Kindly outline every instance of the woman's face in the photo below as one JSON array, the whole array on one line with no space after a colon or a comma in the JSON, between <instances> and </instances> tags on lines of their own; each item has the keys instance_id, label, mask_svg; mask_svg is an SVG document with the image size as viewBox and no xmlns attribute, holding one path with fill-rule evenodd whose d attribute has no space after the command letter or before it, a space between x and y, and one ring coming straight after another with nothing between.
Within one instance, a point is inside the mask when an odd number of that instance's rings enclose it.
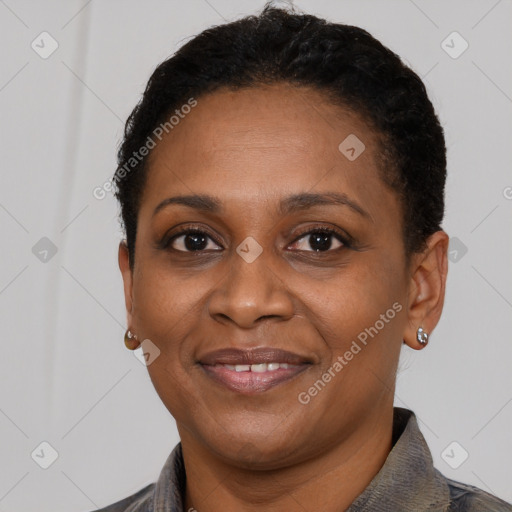
<instances>
[{"instance_id":1,"label":"woman's face","mask_svg":"<svg viewBox=\"0 0 512 512\"><path fill-rule=\"evenodd\" d=\"M276 85L231 92L224 90L199 98L196 107L151 151L147 181L139 210L134 272L128 270L126 251L120 250L120 263L124 278L129 326L141 340L149 339L161 352L147 367L158 394L176 420L183 443L192 443L233 463L271 468L307 459L358 433L368 432L392 404L395 373L408 316L412 279L406 266L402 233L402 216L397 196L378 177L376 137L359 116L327 103L319 92ZM178 231L189 228L201 231L189 234ZM188 201L169 200L186 195Z\"/></svg>"}]
</instances>

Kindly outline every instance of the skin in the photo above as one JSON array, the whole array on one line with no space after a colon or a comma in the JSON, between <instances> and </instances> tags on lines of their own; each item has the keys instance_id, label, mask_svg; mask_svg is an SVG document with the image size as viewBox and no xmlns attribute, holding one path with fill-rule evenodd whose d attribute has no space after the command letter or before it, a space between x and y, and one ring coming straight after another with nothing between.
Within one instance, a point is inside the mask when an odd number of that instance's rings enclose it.
<instances>
[{"instance_id":1,"label":"skin","mask_svg":"<svg viewBox=\"0 0 512 512\"><path fill-rule=\"evenodd\" d=\"M348 507L382 467L391 448L393 398L399 353L403 343L414 349L422 348L415 336L420 325L430 334L440 318L445 294L448 236L441 230L429 237L427 249L406 261L402 236L402 210L395 193L382 182L377 165L378 138L359 115L328 103L319 91L280 84L236 91L220 90L198 99L198 105L151 151L148 176L139 211L134 270L130 270L128 251L122 242L119 249L119 264L123 276L128 325L140 340L150 339L162 353L147 367L156 391L176 421L181 440L187 476L186 510L193 507L199 511L308 510L339 511ZM234 392L211 380L197 363L198 357L212 350L228 347L245 348L272 346L307 356L313 362L305 372L267 391L248 395ZM374 324L396 302L403 307L308 404L299 403L298 394L307 390L348 350L358 334ZM345 205L318 205L281 216L277 207L280 199L303 192L344 194L367 212L365 216ZM212 237L203 253L186 252L183 234L165 249L157 246L166 233L173 235L178 224L196 225ZM210 194L223 204L220 213L204 212L182 205L171 204L153 216L156 205L171 195ZM306 232L318 227L343 229L355 240L347 247L333 236L330 250L316 253ZM337 147L350 134L356 134L367 148L355 161L349 161ZM264 250L251 264L245 261L235 250L250 235Z\"/></svg>"}]
</instances>

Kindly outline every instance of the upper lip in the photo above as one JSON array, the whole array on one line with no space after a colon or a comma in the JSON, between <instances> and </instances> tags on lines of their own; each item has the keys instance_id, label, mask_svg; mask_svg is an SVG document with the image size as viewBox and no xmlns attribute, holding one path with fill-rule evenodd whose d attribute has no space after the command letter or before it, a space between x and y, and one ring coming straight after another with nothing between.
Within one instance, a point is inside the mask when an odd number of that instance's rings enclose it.
<instances>
[{"instance_id":1,"label":"upper lip","mask_svg":"<svg viewBox=\"0 0 512 512\"><path fill-rule=\"evenodd\" d=\"M285 350L268 347L260 347L262 348L249 349L241 350L243 349L226 348L210 352L199 358L199 362L204 365L228 364L233 365L238 365L243 364L248 365L274 362L298 365L313 362L308 358Z\"/></svg>"}]
</instances>

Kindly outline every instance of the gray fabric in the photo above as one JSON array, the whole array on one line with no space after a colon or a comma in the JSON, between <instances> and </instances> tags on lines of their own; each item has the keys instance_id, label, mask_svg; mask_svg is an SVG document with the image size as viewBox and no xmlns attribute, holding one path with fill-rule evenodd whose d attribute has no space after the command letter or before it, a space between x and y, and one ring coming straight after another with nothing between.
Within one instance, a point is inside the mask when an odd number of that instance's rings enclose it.
<instances>
[{"instance_id":1,"label":"gray fabric","mask_svg":"<svg viewBox=\"0 0 512 512\"><path fill-rule=\"evenodd\" d=\"M420 431L414 413L407 409L394 407L393 447L381 469L363 492L345 512L512 512L512 506L478 488L446 478L434 467L430 451L423 436ZM156 483L150 484L131 496L100 510L99 512L184 512L184 495L186 478L180 442L170 454Z\"/></svg>"}]
</instances>

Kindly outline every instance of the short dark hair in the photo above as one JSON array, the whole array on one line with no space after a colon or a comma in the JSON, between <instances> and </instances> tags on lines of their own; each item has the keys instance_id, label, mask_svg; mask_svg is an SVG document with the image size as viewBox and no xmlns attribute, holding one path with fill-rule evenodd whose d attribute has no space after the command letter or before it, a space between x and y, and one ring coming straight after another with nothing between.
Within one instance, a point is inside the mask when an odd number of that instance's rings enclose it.
<instances>
[{"instance_id":1,"label":"short dark hair","mask_svg":"<svg viewBox=\"0 0 512 512\"><path fill-rule=\"evenodd\" d=\"M133 169L127 169L126 164L146 142L157 126L165 122L169 115L192 98L196 98L224 87L234 90L268 84L286 83L295 86L313 88L324 94L329 101L358 113L380 139L379 164L382 179L397 193L402 209L404 247L407 256L425 249L427 237L439 230L444 214L444 190L446 178L446 149L443 131L422 81L398 56L361 28L338 23L331 23L315 16L277 8L268 3L260 13L207 29L182 46L173 56L159 65L150 77L142 98L127 120L123 140L118 152L118 166L115 176L115 193L120 205L132 270L134 262L138 212L147 174L147 156L133 161ZM125 171L121 180L119 172L124 167Z\"/></svg>"}]
</instances>

